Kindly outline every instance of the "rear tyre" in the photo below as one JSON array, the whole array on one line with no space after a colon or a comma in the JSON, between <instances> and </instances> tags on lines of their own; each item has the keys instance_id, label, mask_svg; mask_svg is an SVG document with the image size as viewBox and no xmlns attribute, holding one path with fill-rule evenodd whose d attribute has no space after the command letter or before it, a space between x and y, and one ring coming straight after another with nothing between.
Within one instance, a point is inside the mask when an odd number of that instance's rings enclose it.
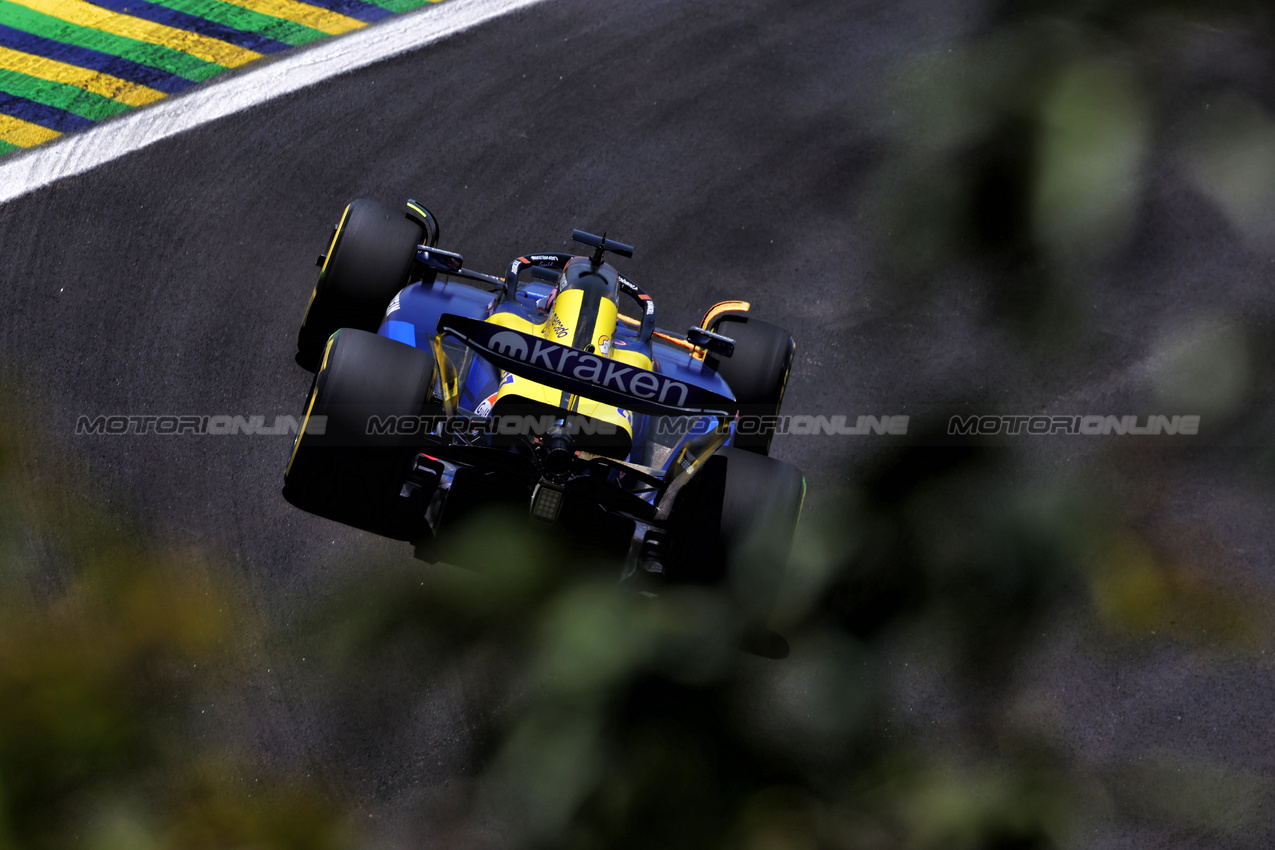
<instances>
[{"instance_id":1,"label":"rear tyre","mask_svg":"<svg viewBox=\"0 0 1275 850\"><path fill-rule=\"evenodd\" d=\"M767 616L777 599L799 520L806 488L804 476L799 469L785 462L745 450L727 448L722 450L727 457L727 472L720 533L721 545L729 568L728 579L733 593L747 611L759 619Z\"/></svg>"},{"instance_id":2,"label":"rear tyre","mask_svg":"<svg viewBox=\"0 0 1275 850\"><path fill-rule=\"evenodd\" d=\"M422 494L410 499L399 495L417 450L414 438L387 433L368 433L371 417L412 416L432 412L431 398L435 367L431 353L362 330L342 328L333 335L325 351L308 400L306 413L285 474L284 496L292 504L311 513L397 539L411 539L424 529Z\"/></svg>"},{"instance_id":3,"label":"rear tyre","mask_svg":"<svg viewBox=\"0 0 1275 850\"><path fill-rule=\"evenodd\" d=\"M752 621L764 621L777 598L804 499L805 481L800 470L782 461L737 448L725 448L718 451L678 496L670 521L668 579L701 584L724 583Z\"/></svg>"},{"instance_id":4,"label":"rear tyre","mask_svg":"<svg viewBox=\"0 0 1275 850\"><path fill-rule=\"evenodd\" d=\"M774 433L773 423L759 426L757 418L778 415L795 353L795 341L787 330L754 317L744 311L728 311L716 318L708 330L735 339L735 353L727 359L709 353L705 362L727 382L740 406L741 427L734 444L739 448L764 455L768 454Z\"/></svg>"},{"instance_id":5,"label":"rear tyre","mask_svg":"<svg viewBox=\"0 0 1275 850\"><path fill-rule=\"evenodd\" d=\"M316 369L329 336L339 328L345 327L374 332L378 330L390 300L408 284L415 257L415 249L426 235L420 224L399 210L371 200L358 199L348 205L337 228L306 312L297 340L297 362L312 371Z\"/></svg>"}]
</instances>

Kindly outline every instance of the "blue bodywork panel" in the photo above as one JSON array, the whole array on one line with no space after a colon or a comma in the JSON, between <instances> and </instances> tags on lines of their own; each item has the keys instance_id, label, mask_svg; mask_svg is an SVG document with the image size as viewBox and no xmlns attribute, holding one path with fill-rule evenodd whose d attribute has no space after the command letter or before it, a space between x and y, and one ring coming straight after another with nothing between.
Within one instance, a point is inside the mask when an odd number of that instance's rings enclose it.
<instances>
[{"instance_id":1,"label":"blue bodywork panel","mask_svg":"<svg viewBox=\"0 0 1275 850\"><path fill-rule=\"evenodd\" d=\"M534 324L542 324L548 313L543 306L556 288L551 284L539 281L521 282L514 298L497 305L498 294L459 281L440 279L429 283L421 282L410 284L392 300L379 331L380 335L420 348L430 349L441 315L450 314L481 320L496 312L511 312ZM734 395L724 380L687 350L655 340L648 344L639 339L637 329L621 323L615 328L613 346L639 352L651 357L654 371L734 399ZM696 439L716 425L716 417L704 416L680 436L660 438L654 435L653 417L638 413L633 416L633 447L629 461L664 468L685 444ZM480 356L466 357L464 349L450 352L454 363L464 371L458 376L461 389L459 404L461 411L486 417L501 381L501 371ZM664 444L663 462L658 462L651 444L653 439Z\"/></svg>"}]
</instances>

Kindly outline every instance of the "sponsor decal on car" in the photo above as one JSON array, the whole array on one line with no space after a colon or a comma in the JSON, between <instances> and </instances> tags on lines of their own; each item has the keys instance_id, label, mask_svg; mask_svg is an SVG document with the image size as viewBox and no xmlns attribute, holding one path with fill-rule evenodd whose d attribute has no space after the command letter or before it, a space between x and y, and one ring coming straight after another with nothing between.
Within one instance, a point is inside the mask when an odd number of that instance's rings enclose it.
<instances>
[{"instance_id":1,"label":"sponsor decal on car","mask_svg":"<svg viewBox=\"0 0 1275 850\"><path fill-rule=\"evenodd\" d=\"M559 339L569 336L570 332L566 326L561 321L556 314L551 317L551 329L556 337Z\"/></svg>"},{"instance_id":2,"label":"sponsor decal on car","mask_svg":"<svg viewBox=\"0 0 1275 850\"><path fill-rule=\"evenodd\" d=\"M526 361L529 347L527 339L520 333L513 331L503 331L494 335L488 340L487 345L493 352L506 355L521 361Z\"/></svg>"},{"instance_id":3,"label":"sponsor decal on car","mask_svg":"<svg viewBox=\"0 0 1275 850\"><path fill-rule=\"evenodd\" d=\"M661 413L676 413L705 410L723 411L733 409L736 404L726 397L690 383L516 331L466 317L444 314L438 321L437 331L457 336L500 368L552 387L627 409Z\"/></svg>"},{"instance_id":4,"label":"sponsor decal on car","mask_svg":"<svg viewBox=\"0 0 1275 850\"><path fill-rule=\"evenodd\" d=\"M476 416L482 418L489 416L495 403L500 393L498 392L492 394L481 402L477 407L475 411Z\"/></svg>"}]
</instances>

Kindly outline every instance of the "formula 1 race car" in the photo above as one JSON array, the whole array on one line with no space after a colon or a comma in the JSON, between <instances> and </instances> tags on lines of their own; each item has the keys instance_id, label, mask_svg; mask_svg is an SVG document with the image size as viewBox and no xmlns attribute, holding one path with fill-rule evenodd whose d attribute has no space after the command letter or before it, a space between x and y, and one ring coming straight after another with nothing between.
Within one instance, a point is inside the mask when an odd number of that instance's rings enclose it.
<instances>
[{"instance_id":1,"label":"formula 1 race car","mask_svg":"<svg viewBox=\"0 0 1275 850\"><path fill-rule=\"evenodd\" d=\"M435 216L412 200L403 211L367 199L350 202L336 227L298 336L296 362L316 373L285 475L284 496L294 505L317 515L415 544L418 557L434 561L435 541L461 517L491 502L519 503L533 520L557 524L564 534L614 558L624 577L712 584L742 569L763 585L777 581L792 540L806 488L801 471L767 455L796 346L789 332L755 317L743 301L717 304L684 336L658 329L652 298L604 259L605 253L631 258L633 247L577 230L573 240L594 250L588 254L536 253L515 258L500 278L466 269L461 255L439 249ZM620 313L621 295L635 303L634 318Z\"/></svg>"}]
</instances>

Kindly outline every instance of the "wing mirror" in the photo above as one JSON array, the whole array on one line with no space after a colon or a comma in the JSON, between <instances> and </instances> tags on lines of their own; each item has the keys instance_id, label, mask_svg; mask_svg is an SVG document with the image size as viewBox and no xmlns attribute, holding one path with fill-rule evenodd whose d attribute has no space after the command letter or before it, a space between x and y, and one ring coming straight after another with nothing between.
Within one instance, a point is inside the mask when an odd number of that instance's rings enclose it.
<instances>
[{"instance_id":1,"label":"wing mirror","mask_svg":"<svg viewBox=\"0 0 1275 850\"><path fill-rule=\"evenodd\" d=\"M733 356L735 345L735 340L719 334L711 332L699 327L694 327L688 333L688 341L698 347L706 348L709 352L726 357Z\"/></svg>"},{"instance_id":2,"label":"wing mirror","mask_svg":"<svg viewBox=\"0 0 1275 850\"><path fill-rule=\"evenodd\" d=\"M463 255L435 248L422 245L417 247L416 256L416 262L428 268L446 273L452 273L459 272L463 267Z\"/></svg>"}]
</instances>

